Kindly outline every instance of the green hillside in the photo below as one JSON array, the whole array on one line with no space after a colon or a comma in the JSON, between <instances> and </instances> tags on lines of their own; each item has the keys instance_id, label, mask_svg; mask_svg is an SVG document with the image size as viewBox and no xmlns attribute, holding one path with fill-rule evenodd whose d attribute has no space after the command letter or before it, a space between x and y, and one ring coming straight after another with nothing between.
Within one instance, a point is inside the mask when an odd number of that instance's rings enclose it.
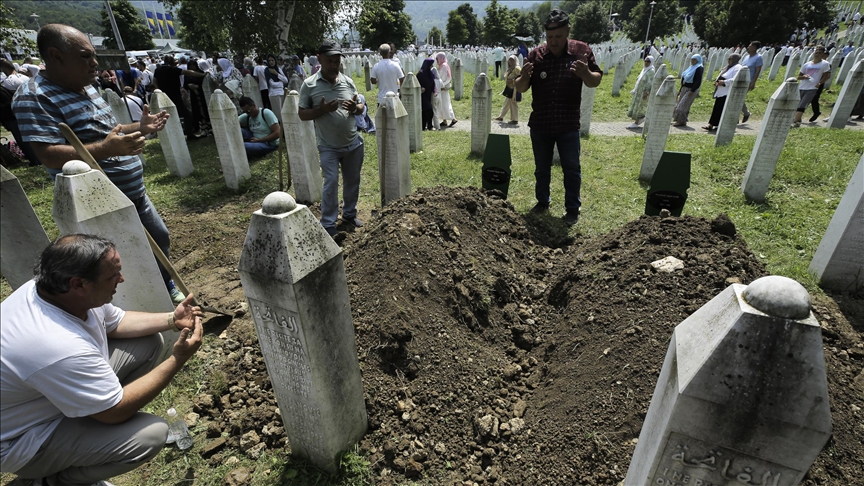
<instances>
[{"instance_id":1,"label":"green hillside","mask_svg":"<svg viewBox=\"0 0 864 486\"><path fill-rule=\"evenodd\" d=\"M470 4L475 14L481 21L485 14L485 9L490 2L488 0L478 1L408 1L406 3L405 12L410 16L414 31L419 39L424 39L431 27L436 25L446 36L446 25L449 12L466 3ZM505 0L498 3L510 9L531 9L540 1L509 1Z\"/></svg>"},{"instance_id":2,"label":"green hillside","mask_svg":"<svg viewBox=\"0 0 864 486\"><path fill-rule=\"evenodd\" d=\"M68 0L64 1L46 0L4 0L4 4L12 8L15 16L25 28L36 30L37 24L29 17L34 13L39 16L38 20L39 24L60 23L70 25L84 32L98 35L102 31L100 12L104 7L104 3L100 1L84 0Z\"/></svg>"}]
</instances>

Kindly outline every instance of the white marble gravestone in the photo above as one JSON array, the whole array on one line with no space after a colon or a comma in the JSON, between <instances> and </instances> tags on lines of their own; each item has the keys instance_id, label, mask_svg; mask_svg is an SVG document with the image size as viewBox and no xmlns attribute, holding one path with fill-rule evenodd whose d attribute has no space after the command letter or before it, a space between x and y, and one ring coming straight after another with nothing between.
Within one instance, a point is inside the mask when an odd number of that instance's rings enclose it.
<instances>
[{"instance_id":1,"label":"white marble gravestone","mask_svg":"<svg viewBox=\"0 0 864 486\"><path fill-rule=\"evenodd\" d=\"M453 99L457 101L461 100L463 96L464 86L464 66L461 58L456 58L452 65L452 80L454 93L453 94Z\"/></svg>"},{"instance_id":2,"label":"white marble gravestone","mask_svg":"<svg viewBox=\"0 0 864 486\"><path fill-rule=\"evenodd\" d=\"M800 98L797 79L789 78L775 90L770 99L753 149L742 182L742 191L748 199L758 202L764 201L770 182L790 128L790 124L794 116Z\"/></svg>"},{"instance_id":3,"label":"white marble gravestone","mask_svg":"<svg viewBox=\"0 0 864 486\"><path fill-rule=\"evenodd\" d=\"M50 241L18 179L4 167L0 166L0 247L2 251L0 258L0 272L14 290L33 278L33 270L42 252L48 245Z\"/></svg>"},{"instance_id":4,"label":"white marble gravestone","mask_svg":"<svg viewBox=\"0 0 864 486\"><path fill-rule=\"evenodd\" d=\"M664 363L624 483L628 485L728 485L797 486L831 435L831 416L820 326L811 311L810 297L801 284L785 277L770 276L758 279L748 286L733 284L677 326L673 332Z\"/></svg>"},{"instance_id":5,"label":"white marble gravestone","mask_svg":"<svg viewBox=\"0 0 864 486\"><path fill-rule=\"evenodd\" d=\"M115 118L119 124L131 124L132 122L128 106L123 98L119 96L111 89L106 89L103 93L102 98L107 102L113 113Z\"/></svg>"},{"instance_id":6,"label":"white marble gravestone","mask_svg":"<svg viewBox=\"0 0 864 486\"><path fill-rule=\"evenodd\" d=\"M376 114L376 138L378 149L379 177L382 206L411 193L411 186L409 140L409 126L408 114L404 106L394 92L388 92L382 101Z\"/></svg>"},{"instance_id":7,"label":"white marble gravestone","mask_svg":"<svg viewBox=\"0 0 864 486\"><path fill-rule=\"evenodd\" d=\"M841 129L845 127L860 94L862 87L864 87L864 61L858 60L850 70L846 79L842 86L836 102L828 119L827 123L827 127Z\"/></svg>"},{"instance_id":8,"label":"white marble gravestone","mask_svg":"<svg viewBox=\"0 0 864 486\"><path fill-rule=\"evenodd\" d=\"M362 438L367 428L367 419L342 252L306 206L297 204L286 192L274 192L265 198L262 209L253 213L241 255L238 269L270 380L293 455L307 459L317 467L332 474L338 470L341 456Z\"/></svg>"},{"instance_id":9,"label":"white marble gravestone","mask_svg":"<svg viewBox=\"0 0 864 486\"><path fill-rule=\"evenodd\" d=\"M583 84L581 93L580 112L580 138L588 138L590 134L591 119L593 111L593 107L597 88L588 88Z\"/></svg>"},{"instance_id":10,"label":"white marble gravestone","mask_svg":"<svg viewBox=\"0 0 864 486\"><path fill-rule=\"evenodd\" d=\"M620 90L626 80L628 73L626 69L626 60L624 56L621 56L615 65L615 71L613 79L612 88L612 96L616 97L620 96Z\"/></svg>"},{"instance_id":11,"label":"white marble gravestone","mask_svg":"<svg viewBox=\"0 0 864 486\"><path fill-rule=\"evenodd\" d=\"M405 77L400 89L402 103L408 115L409 141L409 148L410 152L415 152L422 151L423 147L421 87L418 80L413 72L408 72Z\"/></svg>"},{"instance_id":12,"label":"white marble gravestone","mask_svg":"<svg viewBox=\"0 0 864 486\"><path fill-rule=\"evenodd\" d=\"M801 65L801 58L804 53L800 50L796 50L790 57L786 67L786 78L793 77L797 77L800 71Z\"/></svg>"},{"instance_id":13,"label":"white marble gravestone","mask_svg":"<svg viewBox=\"0 0 864 486\"><path fill-rule=\"evenodd\" d=\"M472 90L471 145L471 153L481 156L484 154L488 136L491 131L492 109L492 94L491 85L485 73L481 73L476 79Z\"/></svg>"},{"instance_id":14,"label":"white marble gravestone","mask_svg":"<svg viewBox=\"0 0 864 486\"><path fill-rule=\"evenodd\" d=\"M302 86L303 79L298 73L294 72L290 76L286 92L295 91L299 92Z\"/></svg>"},{"instance_id":15,"label":"white marble gravestone","mask_svg":"<svg viewBox=\"0 0 864 486\"><path fill-rule=\"evenodd\" d=\"M80 233L93 234L113 241L122 260L124 283L118 286L112 303L125 310L155 312L168 312L174 308L134 204L100 171L92 170L85 162L72 160L64 164L62 173L57 176L55 182L52 215L62 235ZM166 346L169 351L179 333L175 331L163 333L166 339Z\"/></svg>"},{"instance_id":16,"label":"white marble gravestone","mask_svg":"<svg viewBox=\"0 0 864 486\"><path fill-rule=\"evenodd\" d=\"M364 78L366 90L368 92L372 91L371 74L371 68L368 59L364 61L363 66Z\"/></svg>"},{"instance_id":17,"label":"white marble gravestone","mask_svg":"<svg viewBox=\"0 0 864 486\"><path fill-rule=\"evenodd\" d=\"M205 101L209 107L210 100L215 89L216 89L216 85L213 81L209 74L203 78L202 77L201 88L204 95ZM259 98L260 96L260 90L259 92Z\"/></svg>"},{"instance_id":18,"label":"white marble gravestone","mask_svg":"<svg viewBox=\"0 0 864 486\"><path fill-rule=\"evenodd\" d=\"M264 108L261 89L257 77L249 75L243 77L241 85L243 95L252 99L258 108ZM210 102L208 99L208 107Z\"/></svg>"},{"instance_id":19,"label":"white marble gravestone","mask_svg":"<svg viewBox=\"0 0 864 486\"><path fill-rule=\"evenodd\" d=\"M655 95L653 117L646 133L645 147L638 180L650 183L665 148L670 128L670 123L676 102L676 78L670 75L662 83Z\"/></svg>"},{"instance_id":20,"label":"white marble gravestone","mask_svg":"<svg viewBox=\"0 0 864 486\"><path fill-rule=\"evenodd\" d=\"M227 187L236 191L240 188L240 184L245 180L251 177L251 173L239 123L236 113L236 108L231 99L218 88L213 94L208 108L218 155Z\"/></svg>"},{"instance_id":21,"label":"white marble gravestone","mask_svg":"<svg viewBox=\"0 0 864 486\"><path fill-rule=\"evenodd\" d=\"M292 184L297 201L308 204L321 201L323 182L320 169L320 163L314 124L311 120L304 121L299 118L299 95L297 91L290 91L286 97L282 112L286 151L291 171Z\"/></svg>"},{"instance_id":22,"label":"white marble gravestone","mask_svg":"<svg viewBox=\"0 0 864 486\"><path fill-rule=\"evenodd\" d=\"M831 69L830 74L828 80L824 83L823 88L824 90L828 90L832 87L833 81L836 77L839 70L841 59L842 61L842 50L839 49L835 49L833 54L828 62L831 64Z\"/></svg>"},{"instance_id":23,"label":"white marble gravestone","mask_svg":"<svg viewBox=\"0 0 864 486\"><path fill-rule=\"evenodd\" d=\"M715 146L725 145L731 142L734 136L735 130L738 123L750 82L750 73L747 67L740 69L732 81L730 89L726 99L717 130L715 141Z\"/></svg>"},{"instance_id":24,"label":"white marble gravestone","mask_svg":"<svg viewBox=\"0 0 864 486\"><path fill-rule=\"evenodd\" d=\"M665 79L668 75L668 68L666 63L660 62L658 67L656 68L654 76L652 80L652 84L646 109L646 114L642 129L642 137L645 138L648 132L651 120L653 120L655 116L653 114L655 110L655 100L656 94Z\"/></svg>"},{"instance_id":25,"label":"white marble gravestone","mask_svg":"<svg viewBox=\"0 0 864 486\"><path fill-rule=\"evenodd\" d=\"M822 286L844 292L858 292L864 287L864 156L862 156L847 187L809 266L809 271L819 279Z\"/></svg>"},{"instance_id":26,"label":"white marble gravestone","mask_svg":"<svg viewBox=\"0 0 864 486\"><path fill-rule=\"evenodd\" d=\"M781 49L774 57L771 65L768 80L770 81L774 81L779 71L782 66L783 59L785 58L785 52Z\"/></svg>"},{"instance_id":27,"label":"white marble gravestone","mask_svg":"<svg viewBox=\"0 0 864 486\"><path fill-rule=\"evenodd\" d=\"M179 115L176 107L169 97L157 88L151 96L151 104L158 107L153 111L164 110L170 115L163 130L158 132L158 137L169 172L174 176L183 177L189 176L194 169L189 151L181 125Z\"/></svg>"}]
</instances>

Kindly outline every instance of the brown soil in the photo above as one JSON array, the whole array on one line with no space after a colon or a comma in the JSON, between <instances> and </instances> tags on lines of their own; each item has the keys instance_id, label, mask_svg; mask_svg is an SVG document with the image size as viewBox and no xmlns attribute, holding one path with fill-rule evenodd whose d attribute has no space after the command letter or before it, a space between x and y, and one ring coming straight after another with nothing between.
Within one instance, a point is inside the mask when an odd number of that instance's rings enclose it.
<instances>
[{"instance_id":1,"label":"brown soil","mask_svg":"<svg viewBox=\"0 0 864 486\"><path fill-rule=\"evenodd\" d=\"M572 240L558 220L519 215L507 201L473 188L435 188L420 191L387 207L356 232L341 235L370 427L359 448L372 465L376 484L404 484L408 479L428 484L569 485L616 485L623 481L674 327L733 282L747 283L767 273L725 215L715 219L642 217L604 236ZM207 325L211 332L222 332L221 344L201 351L217 376L196 400L195 410L207 424L210 441L229 431L227 443L254 457L264 449L288 447L235 268L249 221L225 221L224 214L250 214L261 203L241 200L230 208L214 208L197 215L194 229L168 219L181 272L207 303L236 311L237 318L213 317ZM818 297L813 309L822 326L835 434L805 478L804 485L860 485L864 476L864 428L862 424L864 300L859 296ZM685 261L684 270L658 274L649 263L670 255ZM210 460L215 464L225 459L216 448Z\"/></svg>"}]
</instances>

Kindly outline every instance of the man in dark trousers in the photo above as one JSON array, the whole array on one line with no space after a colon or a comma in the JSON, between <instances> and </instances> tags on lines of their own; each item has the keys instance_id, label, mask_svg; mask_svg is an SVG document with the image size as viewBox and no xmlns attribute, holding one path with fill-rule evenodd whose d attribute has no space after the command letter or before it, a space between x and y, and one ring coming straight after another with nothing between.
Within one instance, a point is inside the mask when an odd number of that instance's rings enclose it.
<instances>
[{"instance_id":1,"label":"man in dark trousers","mask_svg":"<svg viewBox=\"0 0 864 486\"><path fill-rule=\"evenodd\" d=\"M566 213L562 218L569 227L578 223L581 202L580 196L581 182L580 147L580 110L582 86L596 88L602 80L602 71L596 63L593 53L586 43L569 38L570 28L569 17L563 10L555 9L549 15L544 23L547 42L530 52L515 83L516 87L521 93L533 88L532 112L529 121L530 133L535 161L535 195L538 202L532 209L533 214L547 212L551 201L550 192L551 170L554 147L558 147L564 179Z\"/></svg>"},{"instance_id":2,"label":"man in dark trousers","mask_svg":"<svg viewBox=\"0 0 864 486\"><path fill-rule=\"evenodd\" d=\"M166 55L163 59L164 64L157 67L154 74L154 87L160 90L167 95L176 106L178 111L178 115L183 119L183 126L185 135L197 138L203 136L199 129L197 116L187 110L182 98L181 87L181 76L189 76L199 78L203 78L207 75L202 72L198 72L179 68L174 57L170 55Z\"/></svg>"}]
</instances>

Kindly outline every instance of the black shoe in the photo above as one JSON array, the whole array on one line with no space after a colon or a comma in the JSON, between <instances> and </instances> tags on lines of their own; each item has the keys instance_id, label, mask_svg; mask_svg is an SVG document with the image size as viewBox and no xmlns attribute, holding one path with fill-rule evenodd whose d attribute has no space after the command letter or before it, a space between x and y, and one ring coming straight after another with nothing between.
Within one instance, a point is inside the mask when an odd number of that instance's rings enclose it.
<instances>
[{"instance_id":1,"label":"black shoe","mask_svg":"<svg viewBox=\"0 0 864 486\"><path fill-rule=\"evenodd\" d=\"M364 225L363 223L358 217L354 216L355 217L345 218L344 215L342 219L343 223L354 225L352 226L357 227L363 227Z\"/></svg>"},{"instance_id":2,"label":"black shoe","mask_svg":"<svg viewBox=\"0 0 864 486\"><path fill-rule=\"evenodd\" d=\"M338 232L338 230L334 227L325 227L325 229L328 235L332 237L334 237Z\"/></svg>"},{"instance_id":3,"label":"black shoe","mask_svg":"<svg viewBox=\"0 0 864 486\"><path fill-rule=\"evenodd\" d=\"M569 226L573 226L578 223L579 217L579 210L567 210L567 212L562 216L563 222Z\"/></svg>"},{"instance_id":4,"label":"black shoe","mask_svg":"<svg viewBox=\"0 0 864 486\"><path fill-rule=\"evenodd\" d=\"M809 122L813 123L814 122L816 121L821 114L821 112L816 112L809 118Z\"/></svg>"},{"instance_id":5,"label":"black shoe","mask_svg":"<svg viewBox=\"0 0 864 486\"><path fill-rule=\"evenodd\" d=\"M540 214L548 212L549 208L549 204L548 203L544 203L538 202L535 206L530 209L530 213L535 214Z\"/></svg>"},{"instance_id":6,"label":"black shoe","mask_svg":"<svg viewBox=\"0 0 864 486\"><path fill-rule=\"evenodd\" d=\"M742 124L747 122L749 119L751 115L750 111L743 116L741 123L743 123Z\"/></svg>"}]
</instances>

